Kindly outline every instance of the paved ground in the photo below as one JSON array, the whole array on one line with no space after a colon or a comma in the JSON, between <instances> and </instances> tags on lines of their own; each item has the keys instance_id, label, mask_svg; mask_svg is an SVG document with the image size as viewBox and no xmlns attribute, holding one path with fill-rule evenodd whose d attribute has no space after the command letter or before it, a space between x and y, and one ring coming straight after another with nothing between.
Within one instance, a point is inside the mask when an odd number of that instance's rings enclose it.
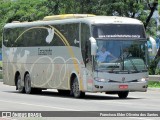
<instances>
[{"instance_id":1,"label":"paved ground","mask_svg":"<svg viewBox=\"0 0 160 120\"><path fill-rule=\"evenodd\" d=\"M150 90L147 91L149 92L138 92L130 93L127 99L123 100L119 99L117 95L106 95L103 93L87 93L86 97L83 99L76 99L69 96L65 96L59 95L57 91L55 90L49 90L45 91L44 90L42 94L34 94L30 95L18 93L19 92L15 91L15 87L4 85L0 81L0 111L160 111L160 91ZM127 120L153 120L157 119L158 120L158 118L147 117L134 117L122 118L124 117L118 118L117 117L107 118L102 117L97 118L93 117L95 118L36 118L36 120L40 120L51 119L55 120L66 119L70 120L75 119L84 119L88 120L89 119L96 120L107 119L120 120L118 119ZM26 118L20 119L19 117L18 120L24 120L22 119L28 120L32 119ZM0 120L2 119L1 117Z\"/></svg>"}]
</instances>

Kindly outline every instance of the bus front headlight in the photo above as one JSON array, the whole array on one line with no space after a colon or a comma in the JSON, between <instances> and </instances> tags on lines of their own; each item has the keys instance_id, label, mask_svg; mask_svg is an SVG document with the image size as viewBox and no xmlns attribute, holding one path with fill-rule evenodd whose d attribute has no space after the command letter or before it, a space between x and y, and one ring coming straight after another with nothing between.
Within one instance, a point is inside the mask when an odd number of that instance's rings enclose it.
<instances>
[{"instance_id":1,"label":"bus front headlight","mask_svg":"<svg viewBox=\"0 0 160 120\"><path fill-rule=\"evenodd\" d=\"M148 78L143 78L139 79L139 82L147 82L148 80Z\"/></svg>"},{"instance_id":2,"label":"bus front headlight","mask_svg":"<svg viewBox=\"0 0 160 120\"><path fill-rule=\"evenodd\" d=\"M98 77L94 78L95 81L102 82L107 82L107 80L103 78L99 78Z\"/></svg>"}]
</instances>

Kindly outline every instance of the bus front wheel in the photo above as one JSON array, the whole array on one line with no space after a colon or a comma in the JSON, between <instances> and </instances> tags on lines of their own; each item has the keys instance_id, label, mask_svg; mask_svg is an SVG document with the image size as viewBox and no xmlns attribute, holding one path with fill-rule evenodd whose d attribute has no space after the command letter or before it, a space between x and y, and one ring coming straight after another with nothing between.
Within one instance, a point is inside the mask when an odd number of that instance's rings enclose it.
<instances>
[{"instance_id":1,"label":"bus front wheel","mask_svg":"<svg viewBox=\"0 0 160 120\"><path fill-rule=\"evenodd\" d=\"M79 83L77 78L76 76L72 82L71 87L71 92L75 98L80 98L85 96L85 92L80 91L79 87Z\"/></svg>"},{"instance_id":2,"label":"bus front wheel","mask_svg":"<svg viewBox=\"0 0 160 120\"><path fill-rule=\"evenodd\" d=\"M119 92L118 95L120 99L124 99L127 98L127 97L129 93L128 91L121 91L123 92Z\"/></svg>"},{"instance_id":3,"label":"bus front wheel","mask_svg":"<svg viewBox=\"0 0 160 120\"><path fill-rule=\"evenodd\" d=\"M31 86L31 82L30 75L28 74L26 74L25 79L25 86L24 84L25 88L25 92L28 94L30 94L32 89Z\"/></svg>"}]
</instances>

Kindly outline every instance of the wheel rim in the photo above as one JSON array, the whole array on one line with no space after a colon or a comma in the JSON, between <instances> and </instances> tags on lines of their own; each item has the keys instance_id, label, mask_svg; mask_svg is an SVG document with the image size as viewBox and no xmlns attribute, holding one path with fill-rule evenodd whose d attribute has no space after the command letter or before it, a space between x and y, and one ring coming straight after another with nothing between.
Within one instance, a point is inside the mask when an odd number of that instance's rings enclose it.
<instances>
[{"instance_id":1,"label":"wheel rim","mask_svg":"<svg viewBox=\"0 0 160 120\"><path fill-rule=\"evenodd\" d=\"M18 79L17 85L18 89L18 91L22 91L23 89L23 87L21 85L21 79Z\"/></svg>"},{"instance_id":2,"label":"wheel rim","mask_svg":"<svg viewBox=\"0 0 160 120\"><path fill-rule=\"evenodd\" d=\"M73 92L74 96L78 96L80 94L78 81L76 80L75 79L73 86Z\"/></svg>"},{"instance_id":3,"label":"wheel rim","mask_svg":"<svg viewBox=\"0 0 160 120\"><path fill-rule=\"evenodd\" d=\"M28 75L26 75L25 84L25 89L26 93L29 93L31 90L31 84L30 79Z\"/></svg>"}]
</instances>

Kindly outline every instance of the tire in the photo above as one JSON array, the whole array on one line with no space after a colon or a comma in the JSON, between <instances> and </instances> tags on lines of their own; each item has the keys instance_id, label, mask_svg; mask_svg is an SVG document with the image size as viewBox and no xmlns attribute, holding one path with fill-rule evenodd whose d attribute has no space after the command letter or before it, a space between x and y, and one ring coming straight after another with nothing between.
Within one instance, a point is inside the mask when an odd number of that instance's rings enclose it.
<instances>
[{"instance_id":1,"label":"tire","mask_svg":"<svg viewBox=\"0 0 160 120\"><path fill-rule=\"evenodd\" d=\"M30 75L28 74L26 74L25 79L25 86L24 84L25 88L25 93L27 94L31 94L32 90L31 86L31 82Z\"/></svg>"},{"instance_id":2,"label":"tire","mask_svg":"<svg viewBox=\"0 0 160 120\"><path fill-rule=\"evenodd\" d=\"M77 77L72 81L71 88L71 95L72 95L76 98L81 98L85 96L85 92L80 91L79 89L79 85Z\"/></svg>"},{"instance_id":3,"label":"tire","mask_svg":"<svg viewBox=\"0 0 160 120\"><path fill-rule=\"evenodd\" d=\"M19 93L24 93L25 92L25 88L21 85L21 76L19 74L18 79L16 85L16 87Z\"/></svg>"},{"instance_id":4,"label":"tire","mask_svg":"<svg viewBox=\"0 0 160 120\"><path fill-rule=\"evenodd\" d=\"M127 97L129 93L128 91L121 91L123 92L119 92L118 95L120 99L124 99L127 98Z\"/></svg>"}]
</instances>

